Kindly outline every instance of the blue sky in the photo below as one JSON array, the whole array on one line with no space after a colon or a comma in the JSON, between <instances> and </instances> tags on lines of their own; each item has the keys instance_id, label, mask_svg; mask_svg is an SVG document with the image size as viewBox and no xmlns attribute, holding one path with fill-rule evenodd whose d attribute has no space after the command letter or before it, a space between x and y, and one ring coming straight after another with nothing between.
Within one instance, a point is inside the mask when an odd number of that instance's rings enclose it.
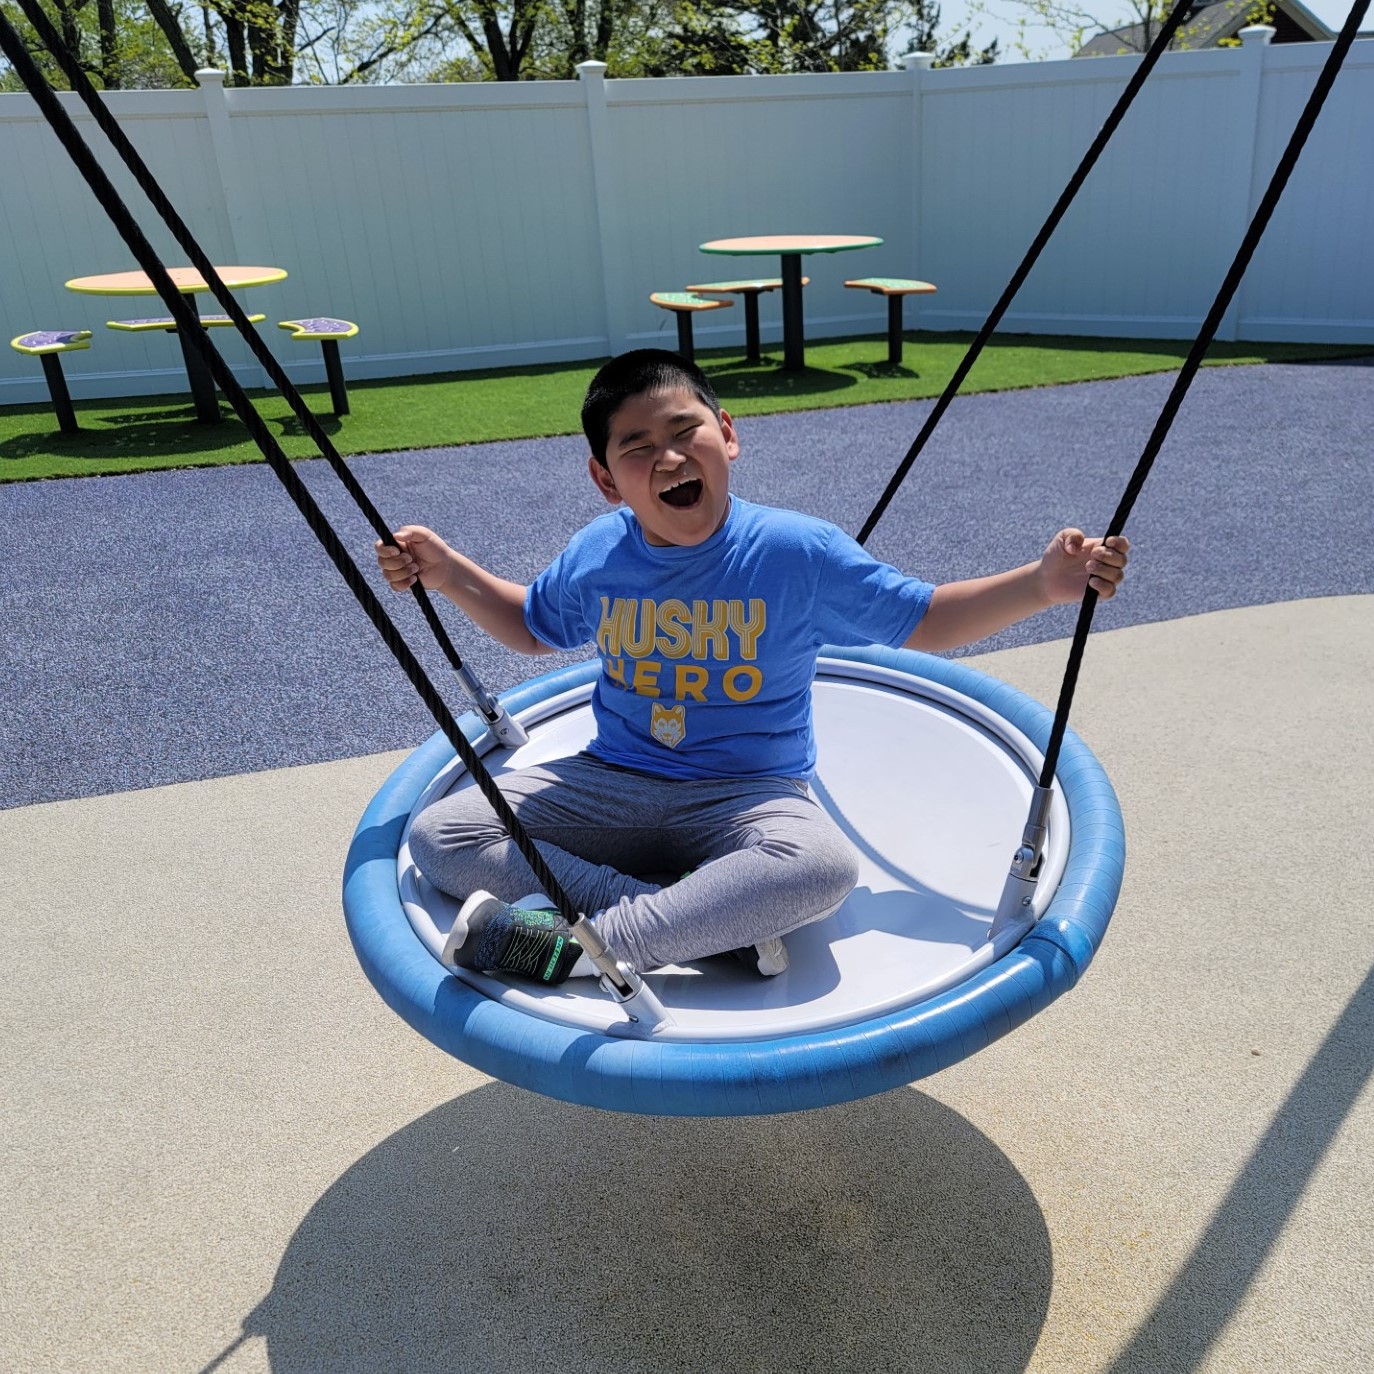
<instances>
[{"instance_id":1,"label":"blue sky","mask_svg":"<svg viewBox=\"0 0 1374 1374\"><path fill-rule=\"evenodd\" d=\"M1014 50L1017 39L1016 18L1030 13L1028 8L1012 0L941 0L941 34L954 37L970 27L978 44L985 44L995 37L1001 39L1002 62L1026 60ZM1096 17L1104 30L1133 20L1133 11L1127 0L1082 0L1081 8ZM1071 55L1068 48L1046 29L1027 29L1026 41L1034 57L1043 59L1066 58ZM1334 31L1339 29L1351 7L1351 0L1301 0L1312 13ZM1374 11L1373 7L1361 30L1374 30Z\"/></svg>"}]
</instances>

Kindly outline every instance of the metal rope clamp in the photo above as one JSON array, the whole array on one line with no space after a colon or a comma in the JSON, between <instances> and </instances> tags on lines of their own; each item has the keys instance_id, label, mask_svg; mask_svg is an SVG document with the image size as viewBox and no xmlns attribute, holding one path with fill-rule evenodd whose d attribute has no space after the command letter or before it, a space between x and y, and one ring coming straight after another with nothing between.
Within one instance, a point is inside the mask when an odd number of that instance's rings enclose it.
<instances>
[{"instance_id":1,"label":"metal rope clamp","mask_svg":"<svg viewBox=\"0 0 1374 1374\"><path fill-rule=\"evenodd\" d=\"M570 934L581 944L584 951L600 971L600 985L625 1011L630 1020L626 1027L611 1032L632 1036L650 1035L658 1028L673 1024L671 1015L633 967L617 959L595 929L585 917L580 917L570 928Z\"/></svg>"},{"instance_id":2,"label":"metal rope clamp","mask_svg":"<svg viewBox=\"0 0 1374 1374\"><path fill-rule=\"evenodd\" d=\"M1037 786L1033 789L1031 805L1020 846L1014 854L993 921L987 936L992 941L1009 929L1017 931L1019 939L1033 927L1036 920L1033 905L1044 857L1050 807L1053 799L1053 788Z\"/></svg>"},{"instance_id":3,"label":"metal rope clamp","mask_svg":"<svg viewBox=\"0 0 1374 1374\"><path fill-rule=\"evenodd\" d=\"M463 687L476 707L495 738L505 747L513 749L528 743L528 736L525 730L485 688L464 664L455 670Z\"/></svg>"}]
</instances>

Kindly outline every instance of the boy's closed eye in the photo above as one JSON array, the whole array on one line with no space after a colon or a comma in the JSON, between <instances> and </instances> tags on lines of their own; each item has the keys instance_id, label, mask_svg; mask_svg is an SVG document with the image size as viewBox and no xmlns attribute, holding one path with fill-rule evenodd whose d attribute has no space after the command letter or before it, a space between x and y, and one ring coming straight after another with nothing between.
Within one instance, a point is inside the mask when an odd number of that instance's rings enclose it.
<instances>
[{"instance_id":1,"label":"boy's closed eye","mask_svg":"<svg viewBox=\"0 0 1374 1374\"><path fill-rule=\"evenodd\" d=\"M617 450L621 456L629 456L651 452L656 448L656 444L645 433L637 431L624 436L617 445ZM673 431L675 441L690 440L702 426L703 422L693 417L690 422Z\"/></svg>"}]
</instances>

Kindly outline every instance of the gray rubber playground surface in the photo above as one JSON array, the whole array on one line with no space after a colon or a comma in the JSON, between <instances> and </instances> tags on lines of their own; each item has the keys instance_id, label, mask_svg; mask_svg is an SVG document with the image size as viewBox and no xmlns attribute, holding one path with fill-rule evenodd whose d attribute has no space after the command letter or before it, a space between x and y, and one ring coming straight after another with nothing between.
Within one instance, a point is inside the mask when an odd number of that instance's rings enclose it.
<instances>
[{"instance_id":1,"label":"gray rubber playground surface","mask_svg":"<svg viewBox=\"0 0 1374 1374\"><path fill-rule=\"evenodd\" d=\"M265 467L0 487L9 556L0 575L0 847L8 954L0 1022L6 1128L0 1175L0 1368L28 1371L826 1371L1361 1372L1374 1365L1374 943L1369 780L1374 763L1374 576L1367 546L1374 487L1367 437L1374 369L1346 366L1204 371L1132 519L1133 585L1098 614L1073 721L1114 778L1128 826L1127 880L1106 943L1080 987L1009 1037L936 1078L863 1102L796 1117L690 1122L629 1118L568 1107L493 1082L440 1054L389 1014L352 960L338 904L343 855L358 815L392 766L433 727ZM883 555L936 581L1031 558L1060 523L1103 524L1169 387L1164 377L958 401L872 544ZM360 459L353 466L388 518L432 523L513 578L532 574L596 505L573 440ZM919 405L744 420L738 490L858 525L925 414ZM973 661L1045 701L1057 693L1071 611L1009 635ZM523 665L454 627L475 668L498 689L526 676ZM365 565L371 537L314 464L309 479Z\"/></svg>"}]
</instances>

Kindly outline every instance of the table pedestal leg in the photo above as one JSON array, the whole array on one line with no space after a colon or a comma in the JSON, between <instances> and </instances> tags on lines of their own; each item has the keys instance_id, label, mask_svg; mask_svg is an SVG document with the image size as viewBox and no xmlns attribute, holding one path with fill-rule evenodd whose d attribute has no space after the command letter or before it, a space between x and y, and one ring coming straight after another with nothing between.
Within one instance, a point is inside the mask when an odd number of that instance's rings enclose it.
<instances>
[{"instance_id":1,"label":"table pedestal leg","mask_svg":"<svg viewBox=\"0 0 1374 1374\"><path fill-rule=\"evenodd\" d=\"M201 423L214 424L221 421L220 407L212 374L193 342L178 329L178 337L182 350L197 418Z\"/></svg>"},{"instance_id":2,"label":"table pedestal leg","mask_svg":"<svg viewBox=\"0 0 1374 1374\"><path fill-rule=\"evenodd\" d=\"M781 264L784 347L784 370L800 370L804 368L804 342L802 264L801 254L782 254Z\"/></svg>"}]
</instances>

